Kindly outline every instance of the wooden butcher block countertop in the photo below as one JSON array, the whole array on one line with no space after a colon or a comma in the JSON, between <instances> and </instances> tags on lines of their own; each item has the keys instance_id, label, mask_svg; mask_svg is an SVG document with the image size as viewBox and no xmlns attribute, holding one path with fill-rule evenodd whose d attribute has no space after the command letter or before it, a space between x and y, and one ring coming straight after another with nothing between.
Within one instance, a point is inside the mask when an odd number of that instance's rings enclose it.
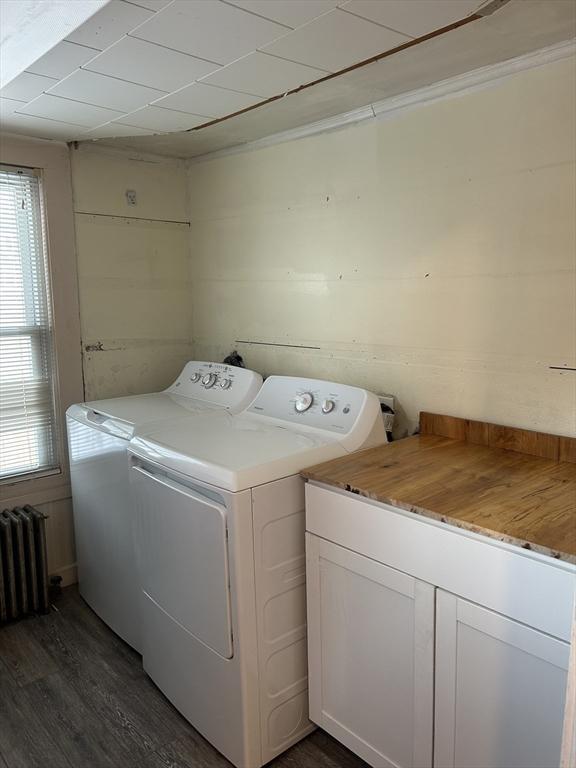
<instances>
[{"instance_id":1,"label":"wooden butcher block countertop","mask_svg":"<svg viewBox=\"0 0 576 768\"><path fill-rule=\"evenodd\" d=\"M576 563L576 438L568 438L433 414L421 413L419 435L311 467L302 473L305 478L333 486L428 517L571 563Z\"/></svg>"}]
</instances>

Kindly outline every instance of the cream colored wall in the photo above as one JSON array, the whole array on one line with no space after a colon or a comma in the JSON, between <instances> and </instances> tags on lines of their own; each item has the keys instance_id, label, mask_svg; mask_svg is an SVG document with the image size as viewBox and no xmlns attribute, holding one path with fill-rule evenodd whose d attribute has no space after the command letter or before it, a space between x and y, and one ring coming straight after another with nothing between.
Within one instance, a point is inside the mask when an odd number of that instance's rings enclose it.
<instances>
[{"instance_id":1,"label":"cream colored wall","mask_svg":"<svg viewBox=\"0 0 576 768\"><path fill-rule=\"evenodd\" d=\"M517 74L488 88L405 112L386 120L249 152L197 162L190 166L191 253L194 279L191 297L196 358L216 359L236 345L248 364L264 372L324 377L396 394L401 408L399 433L414 429L421 409L565 434L575 434L576 373L551 370L550 366L575 367L575 77L574 58Z\"/></svg>"},{"instance_id":2,"label":"cream colored wall","mask_svg":"<svg viewBox=\"0 0 576 768\"><path fill-rule=\"evenodd\" d=\"M87 400L160 390L172 382L191 353L192 308L189 268L189 234L186 171L183 163L166 159L105 150L90 144L71 150L78 265L78 273L85 394ZM127 206L125 190L136 190L137 206Z\"/></svg>"}]
</instances>

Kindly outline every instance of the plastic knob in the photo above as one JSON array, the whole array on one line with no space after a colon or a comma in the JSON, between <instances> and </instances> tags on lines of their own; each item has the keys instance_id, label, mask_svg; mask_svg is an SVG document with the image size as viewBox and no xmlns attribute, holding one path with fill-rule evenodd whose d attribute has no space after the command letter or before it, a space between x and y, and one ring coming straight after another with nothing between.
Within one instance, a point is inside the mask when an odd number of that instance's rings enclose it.
<instances>
[{"instance_id":1,"label":"plastic knob","mask_svg":"<svg viewBox=\"0 0 576 768\"><path fill-rule=\"evenodd\" d=\"M190 377L190 381L194 383L198 382L199 381L201 377L200 373L196 372Z\"/></svg>"},{"instance_id":2,"label":"plastic knob","mask_svg":"<svg viewBox=\"0 0 576 768\"><path fill-rule=\"evenodd\" d=\"M306 392L296 396L295 402L295 410L300 413L307 411L311 406L313 404L314 400L312 393Z\"/></svg>"},{"instance_id":3,"label":"plastic knob","mask_svg":"<svg viewBox=\"0 0 576 768\"><path fill-rule=\"evenodd\" d=\"M210 373L212 374L206 374L202 379L202 383L204 387L208 389L209 388L213 387L216 381L216 374Z\"/></svg>"},{"instance_id":4,"label":"plastic knob","mask_svg":"<svg viewBox=\"0 0 576 768\"><path fill-rule=\"evenodd\" d=\"M223 389L227 389L231 387L232 381L229 379L222 379L220 382L220 387Z\"/></svg>"},{"instance_id":5,"label":"plastic knob","mask_svg":"<svg viewBox=\"0 0 576 768\"><path fill-rule=\"evenodd\" d=\"M327 399L323 401L322 406L322 412L326 414L327 414L333 411L335 407L335 403L333 400Z\"/></svg>"}]
</instances>

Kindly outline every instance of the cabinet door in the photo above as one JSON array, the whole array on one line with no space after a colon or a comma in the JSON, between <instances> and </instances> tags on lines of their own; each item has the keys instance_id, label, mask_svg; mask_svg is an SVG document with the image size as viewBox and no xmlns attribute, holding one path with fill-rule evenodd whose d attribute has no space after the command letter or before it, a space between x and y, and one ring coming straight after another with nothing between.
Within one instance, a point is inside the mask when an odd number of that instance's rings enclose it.
<instances>
[{"instance_id":1,"label":"cabinet door","mask_svg":"<svg viewBox=\"0 0 576 768\"><path fill-rule=\"evenodd\" d=\"M426 768L432 765L433 696L434 588L405 574L307 533L307 576L310 711L311 719L372 765L381 768Z\"/></svg>"},{"instance_id":2,"label":"cabinet door","mask_svg":"<svg viewBox=\"0 0 576 768\"><path fill-rule=\"evenodd\" d=\"M569 652L569 644L448 593L437 590L435 725L435 768L555 768L559 765L565 692Z\"/></svg>"}]
</instances>

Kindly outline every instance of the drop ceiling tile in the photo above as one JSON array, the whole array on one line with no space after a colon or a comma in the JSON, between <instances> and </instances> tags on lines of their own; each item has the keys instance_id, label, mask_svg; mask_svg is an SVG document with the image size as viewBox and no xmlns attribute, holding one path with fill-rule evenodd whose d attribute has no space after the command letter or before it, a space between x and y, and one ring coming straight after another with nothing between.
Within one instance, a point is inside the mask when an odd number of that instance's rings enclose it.
<instances>
[{"instance_id":1,"label":"drop ceiling tile","mask_svg":"<svg viewBox=\"0 0 576 768\"><path fill-rule=\"evenodd\" d=\"M244 11L234 6L215 0L176 0L171 5L161 11L135 31L132 36L155 43L214 62L222 64L228 63L287 33L287 28Z\"/></svg>"},{"instance_id":2,"label":"drop ceiling tile","mask_svg":"<svg viewBox=\"0 0 576 768\"><path fill-rule=\"evenodd\" d=\"M82 133L84 129L78 126L29 115L13 115L3 122L3 131L27 135L41 138L56 139L64 141L69 141L78 138Z\"/></svg>"},{"instance_id":3,"label":"drop ceiling tile","mask_svg":"<svg viewBox=\"0 0 576 768\"><path fill-rule=\"evenodd\" d=\"M48 94L44 94L21 108L19 112L23 114L27 114L73 124L84 126L91 128L122 116L122 112L104 108Z\"/></svg>"},{"instance_id":4,"label":"drop ceiling tile","mask_svg":"<svg viewBox=\"0 0 576 768\"><path fill-rule=\"evenodd\" d=\"M23 72L0 90L0 97L25 101L29 101L35 98L55 84L57 79L42 76L26 72Z\"/></svg>"},{"instance_id":5,"label":"drop ceiling tile","mask_svg":"<svg viewBox=\"0 0 576 768\"><path fill-rule=\"evenodd\" d=\"M198 115L203 115L209 118L223 117L234 113L261 101L261 97L200 83L196 83L165 97L154 103L157 106Z\"/></svg>"},{"instance_id":6,"label":"drop ceiling tile","mask_svg":"<svg viewBox=\"0 0 576 768\"><path fill-rule=\"evenodd\" d=\"M169 92L178 89L219 68L219 66L165 47L130 37L126 37L99 55L85 67L85 69L137 83Z\"/></svg>"},{"instance_id":7,"label":"drop ceiling tile","mask_svg":"<svg viewBox=\"0 0 576 768\"><path fill-rule=\"evenodd\" d=\"M448 25L466 17L475 11L482 4L482 0L411 0L407 2L403 0L351 0L341 5L342 9L412 37L419 37Z\"/></svg>"},{"instance_id":8,"label":"drop ceiling tile","mask_svg":"<svg viewBox=\"0 0 576 768\"><path fill-rule=\"evenodd\" d=\"M0 120L4 120L12 115L16 110L25 106L26 102L10 99L0 98Z\"/></svg>"},{"instance_id":9,"label":"drop ceiling tile","mask_svg":"<svg viewBox=\"0 0 576 768\"><path fill-rule=\"evenodd\" d=\"M28 67L27 71L36 74L61 79L65 77L87 62L96 55L98 54L98 50L66 41L62 41L34 63Z\"/></svg>"},{"instance_id":10,"label":"drop ceiling tile","mask_svg":"<svg viewBox=\"0 0 576 768\"><path fill-rule=\"evenodd\" d=\"M335 72L393 48L412 39L343 11L336 9L262 48L264 52L307 65Z\"/></svg>"},{"instance_id":11,"label":"drop ceiling tile","mask_svg":"<svg viewBox=\"0 0 576 768\"><path fill-rule=\"evenodd\" d=\"M89 139L110 138L121 137L144 136L154 135L154 131L150 129L145 129L121 124L117 122L109 122L89 130L82 134L82 139Z\"/></svg>"},{"instance_id":12,"label":"drop ceiling tile","mask_svg":"<svg viewBox=\"0 0 576 768\"><path fill-rule=\"evenodd\" d=\"M208 122L206 116L200 116L196 115L153 106L147 106L123 117L124 118L116 121L125 125L133 125L137 127L149 129L161 132L187 130L203 123Z\"/></svg>"},{"instance_id":13,"label":"drop ceiling tile","mask_svg":"<svg viewBox=\"0 0 576 768\"><path fill-rule=\"evenodd\" d=\"M130 31L150 18L154 16L154 12L140 6L118 0L112 0L65 39L72 42L102 50L108 47L123 37L125 33Z\"/></svg>"},{"instance_id":14,"label":"drop ceiling tile","mask_svg":"<svg viewBox=\"0 0 576 768\"><path fill-rule=\"evenodd\" d=\"M229 0L235 5L246 10L292 28L296 28L329 11L336 7L343 0Z\"/></svg>"},{"instance_id":15,"label":"drop ceiling tile","mask_svg":"<svg viewBox=\"0 0 576 768\"><path fill-rule=\"evenodd\" d=\"M163 96L164 92L85 70L79 70L74 73L50 89L50 94L124 112L131 112Z\"/></svg>"},{"instance_id":16,"label":"drop ceiling tile","mask_svg":"<svg viewBox=\"0 0 576 768\"><path fill-rule=\"evenodd\" d=\"M280 94L304 84L320 79L329 73L323 70L314 68L258 52L255 52L229 65L202 79L202 82L252 94L266 98Z\"/></svg>"}]
</instances>

